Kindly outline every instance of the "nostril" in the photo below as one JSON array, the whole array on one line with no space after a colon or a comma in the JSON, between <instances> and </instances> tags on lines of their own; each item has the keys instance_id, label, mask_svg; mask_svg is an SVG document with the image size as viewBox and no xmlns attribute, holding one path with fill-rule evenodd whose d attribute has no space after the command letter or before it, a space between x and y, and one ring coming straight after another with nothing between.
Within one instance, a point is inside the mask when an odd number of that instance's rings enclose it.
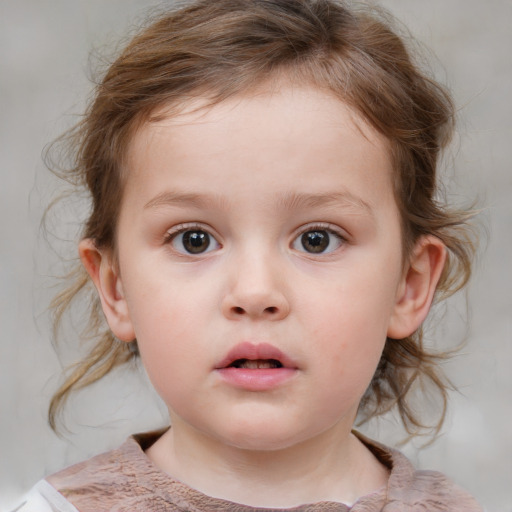
<instances>
[{"instance_id":1,"label":"nostril","mask_svg":"<svg viewBox=\"0 0 512 512\"><path fill-rule=\"evenodd\" d=\"M269 313L267 314L273 315L277 313L278 312L278 308L274 306L269 306L264 309L264 313ZM237 315L244 315L247 311L243 308L238 306L233 306L232 311Z\"/></svg>"}]
</instances>

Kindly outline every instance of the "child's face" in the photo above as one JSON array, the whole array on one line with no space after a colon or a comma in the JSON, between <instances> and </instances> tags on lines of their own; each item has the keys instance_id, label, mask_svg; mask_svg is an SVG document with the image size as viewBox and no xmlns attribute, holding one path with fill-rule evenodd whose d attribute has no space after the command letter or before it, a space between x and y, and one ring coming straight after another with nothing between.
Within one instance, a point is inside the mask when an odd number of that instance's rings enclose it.
<instances>
[{"instance_id":1,"label":"child's face","mask_svg":"<svg viewBox=\"0 0 512 512\"><path fill-rule=\"evenodd\" d=\"M342 102L315 89L285 87L278 91L233 99L212 108L146 124L133 138L128 155L128 175L118 227L119 280L117 288L118 299L125 304L127 315L120 338L136 336L145 368L169 409L174 427L233 446L255 449L279 449L337 430L349 433L362 396L372 378L395 317L397 304L404 292L399 214L393 193L389 150L385 141Z\"/></svg>"}]
</instances>

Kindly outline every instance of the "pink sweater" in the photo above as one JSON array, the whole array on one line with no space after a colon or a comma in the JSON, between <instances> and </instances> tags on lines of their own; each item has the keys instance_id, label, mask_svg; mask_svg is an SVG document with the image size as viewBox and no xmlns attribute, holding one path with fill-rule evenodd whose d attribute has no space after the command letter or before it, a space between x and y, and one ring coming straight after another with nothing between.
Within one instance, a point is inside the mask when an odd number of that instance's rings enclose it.
<instances>
[{"instance_id":1,"label":"pink sweater","mask_svg":"<svg viewBox=\"0 0 512 512\"><path fill-rule=\"evenodd\" d=\"M48 478L44 484L55 500L71 504L80 512L124 511L190 512L211 511L250 512L278 510L282 509L255 508L207 496L174 479L154 465L143 451L154 442L162 432L132 436L120 447L70 467ZM286 510L297 512L303 511L374 512L482 512L481 508L472 497L440 473L431 471L416 471L406 457L399 452L369 440L357 433L361 440L390 471L387 487L361 498L351 507L340 503L326 502L304 505Z\"/></svg>"}]
</instances>

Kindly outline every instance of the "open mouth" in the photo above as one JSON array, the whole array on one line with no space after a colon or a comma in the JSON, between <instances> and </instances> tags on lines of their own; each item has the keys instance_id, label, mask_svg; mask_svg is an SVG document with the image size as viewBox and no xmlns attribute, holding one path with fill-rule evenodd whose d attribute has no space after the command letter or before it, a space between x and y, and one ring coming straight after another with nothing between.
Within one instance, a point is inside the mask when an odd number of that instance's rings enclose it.
<instances>
[{"instance_id":1,"label":"open mouth","mask_svg":"<svg viewBox=\"0 0 512 512\"><path fill-rule=\"evenodd\" d=\"M275 346L267 343L256 344L248 342L243 342L234 346L215 367L221 379L230 386L250 392L265 392L277 389L299 374L298 365L289 357Z\"/></svg>"},{"instance_id":2,"label":"open mouth","mask_svg":"<svg viewBox=\"0 0 512 512\"><path fill-rule=\"evenodd\" d=\"M283 364L279 360L273 359L255 359L257 360L241 358L233 361L228 367L238 368L243 369L268 369L283 368Z\"/></svg>"},{"instance_id":3,"label":"open mouth","mask_svg":"<svg viewBox=\"0 0 512 512\"><path fill-rule=\"evenodd\" d=\"M297 364L279 349L271 344L265 343L255 344L248 342L244 342L236 345L226 354L226 356L215 365L215 369L236 370L234 369L247 370L261 370L284 369L297 369Z\"/></svg>"}]
</instances>

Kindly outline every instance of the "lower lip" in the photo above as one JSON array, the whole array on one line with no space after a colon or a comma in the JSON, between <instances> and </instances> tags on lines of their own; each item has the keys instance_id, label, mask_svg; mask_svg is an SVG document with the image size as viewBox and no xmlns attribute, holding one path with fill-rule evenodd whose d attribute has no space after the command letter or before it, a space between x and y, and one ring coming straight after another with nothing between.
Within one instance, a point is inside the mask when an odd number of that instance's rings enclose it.
<instances>
[{"instance_id":1,"label":"lower lip","mask_svg":"<svg viewBox=\"0 0 512 512\"><path fill-rule=\"evenodd\" d=\"M224 381L233 386L250 391L267 391L278 387L288 381L296 374L297 370L293 368L252 369L228 367L217 370Z\"/></svg>"}]
</instances>

